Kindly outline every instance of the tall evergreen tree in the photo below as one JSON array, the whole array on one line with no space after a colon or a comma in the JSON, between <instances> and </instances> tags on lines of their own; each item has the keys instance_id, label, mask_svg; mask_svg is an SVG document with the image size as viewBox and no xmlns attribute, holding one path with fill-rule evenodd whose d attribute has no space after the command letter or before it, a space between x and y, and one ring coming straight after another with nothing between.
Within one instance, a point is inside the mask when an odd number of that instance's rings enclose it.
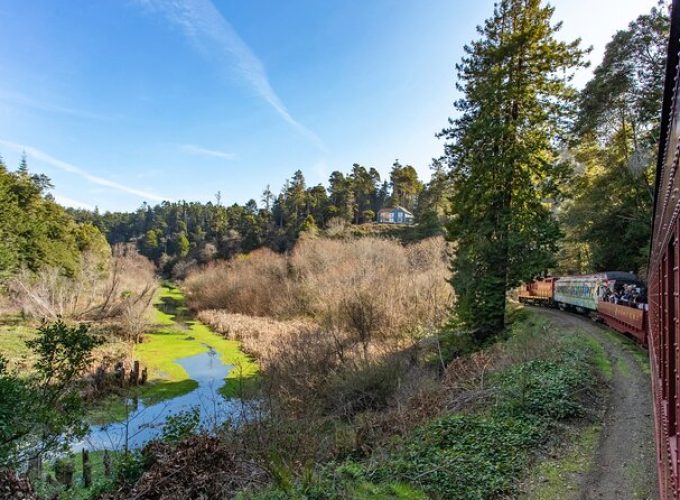
<instances>
[{"instance_id":1,"label":"tall evergreen tree","mask_svg":"<svg viewBox=\"0 0 680 500\"><path fill-rule=\"evenodd\" d=\"M548 203L559 195L557 187L566 170L558 162L556 143L564 128L566 116L576 92L570 87L571 70L582 64L584 51L579 48L579 40L567 44L554 38L561 24L550 24L554 9L537 0L501 0L495 7L493 16L477 29L482 38L465 47L466 55L457 67L463 98L454 105L461 114L440 134L447 139L445 153L453 183L452 214L447 230L457 249L452 261L452 283L457 295L455 319L471 331L477 343L484 341L504 328L506 291L520 280L532 277L552 266L559 230Z\"/></svg>"},{"instance_id":2,"label":"tall evergreen tree","mask_svg":"<svg viewBox=\"0 0 680 500\"><path fill-rule=\"evenodd\" d=\"M376 192L376 175L379 183L379 173L373 168L369 171L363 166L356 163L353 166L352 171L349 177L351 184L353 194L354 204L353 208L355 224L366 222L363 216L364 212L371 209L371 201L374 197Z\"/></svg>"},{"instance_id":3,"label":"tall evergreen tree","mask_svg":"<svg viewBox=\"0 0 680 500\"><path fill-rule=\"evenodd\" d=\"M570 183L570 201L562 207L561 217L567 237L562 246L560 265L565 272L586 272L607 269L642 271L647 266L653 197L653 183L663 84L670 22L665 9L655 7L647 14L640 16L625 29L616 33L606 47L604 57L580 95L578 117L575 128L576 143L571 151L578 165L574 181Z\"/></svg>"},{"instance_id":4,"label":"tall evergreen tree","mask_svg":"<svg viewBox=\"0 0 680 500\"><path fill-rule=\"evenodd\" d=\"M329 178L328 196L329 200L329 217L339 217L348 221L352 220L354 197L351 188L351 180L344 176L344 174L338 171L333 171Z\"/></svg>"},{"instance_id":5,"label":"tall evergreen tree","mask_svg":"<svg viewBox=\"0 0 680 500\"><path fill-rule=\"evenodd\" d=\"M409 165L402 166L398 160L394 160L393 167L390 173L390 181L392 189L392 199L391 201L393 206L400 205L409 210L414 211L416 207L416 202L419 194L423 189L423 185L418 178L415 168Z\"/></svg>"}]
</instances>

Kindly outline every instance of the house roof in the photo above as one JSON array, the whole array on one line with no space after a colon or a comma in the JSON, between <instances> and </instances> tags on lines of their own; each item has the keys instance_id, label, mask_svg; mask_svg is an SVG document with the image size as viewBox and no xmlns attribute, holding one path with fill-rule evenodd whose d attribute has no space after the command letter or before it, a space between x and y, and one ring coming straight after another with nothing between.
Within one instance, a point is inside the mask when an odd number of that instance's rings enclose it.
<instances>
[{"instance_id":1,"label":"house roof","mask_svg":"<svg viewBox=\"0 0 680 500\"><path fill-rule=\"evenodd\" d=\"M391 207L387 207L380 209L378 213L391 212L394 210L400 210L409 215L413 216L413 214L402 206L396 205L398 206Z\"/></svg>"}]
</instances>

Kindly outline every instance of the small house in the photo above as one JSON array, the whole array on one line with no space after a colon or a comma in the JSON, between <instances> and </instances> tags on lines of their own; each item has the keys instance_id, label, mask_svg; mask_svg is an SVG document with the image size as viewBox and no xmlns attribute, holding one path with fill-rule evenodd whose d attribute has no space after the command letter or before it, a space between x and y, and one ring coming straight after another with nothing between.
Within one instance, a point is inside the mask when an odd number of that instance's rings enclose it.
<instances>
[{"instance_id":1,"label":"small house","mask_svg":"<svg viewBox=\"0 0 680 500\"><path fill-rule=\"evenodd\" d=\"M377 223L402 224L414 224L414 217L411 212L400 206L397 206L389 208L380 209L377 215Z\"/></svg>"}]
</instances>

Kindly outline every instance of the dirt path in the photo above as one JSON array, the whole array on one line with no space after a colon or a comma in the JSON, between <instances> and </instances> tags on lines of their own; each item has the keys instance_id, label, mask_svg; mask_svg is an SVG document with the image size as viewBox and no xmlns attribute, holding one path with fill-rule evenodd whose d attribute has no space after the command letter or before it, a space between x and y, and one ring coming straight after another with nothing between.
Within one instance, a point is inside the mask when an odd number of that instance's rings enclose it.
<instances>
[{"instance_id":1,"label":"dirt path","mask_svg":"<svg viewBox=\"0 0 680 500\"><path fill-rule=\"evenodd\" d=\"M642 363L633 354L638 348L619 338L616 334L584 317L554 310L531 308L537 312L549 317L556 325L587 332L603 346L612 364L613 371L602 430L596 453L590 471L583 477L579 499L658 499L653 432L652 405L650 375L644 371Z\"/></svg>"}]
</instances>

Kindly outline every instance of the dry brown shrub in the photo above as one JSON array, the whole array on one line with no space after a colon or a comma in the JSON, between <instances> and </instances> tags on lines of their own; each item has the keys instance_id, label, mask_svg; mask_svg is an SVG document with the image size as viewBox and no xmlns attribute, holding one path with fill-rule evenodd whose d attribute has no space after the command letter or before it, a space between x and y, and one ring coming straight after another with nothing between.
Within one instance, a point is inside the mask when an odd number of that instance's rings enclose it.
<instances>
[{"instance_id":1,"label":"dry brown shrub","mask_svg":"<svg viewBox=\"0 0 680 500\"><path fill-rule=\"evenodd\" d=\"M290 338L298 333L315 329L315 324L310 320L280 320L236 314L221 310L207 310L199 312L198 319L209 325L218 332L230 339L241 341L243 350L257 358L260 365L265 371L271 364L272 360L280 355L281 342L286 343Z\"/></svg>"},{"instance_id":2,"label":"dry brown shrub","mask_svg":"<svg viewBox=\"0 0 680 500\"><path fill-rule=\"evenodd\" d=\"M244 457L237 448L231 447L217 437L200 435L190 437L176 444L171 444L158 441L150 443L144 450L144 454L148 459L150 466L132 488L122 488L116 493L104 495L104 498L142 498L147 499L230 498L242 490L261 485L270 479L268 473L257 463Z\"/></svg>"},{"instance_id":3,"label":"dry brown shrub","mask_svg":"<svg viewBox=\"0 0 680 500\"><path fill-rule=\"evenodd\" d=\"M139 254L132 245L115 245L110 261L104 263L95 261L88 253L83 256L79 272L73 277L65 276L61 270L56 268L46 268L37 273L22 272L10 281L9 290L12 301L25 315L39 319L55 320L59 317L77 321L112 321L117 323L130 340L137 340L147 326L148 312L158 285L153 264L147 259Z\"/></svg>"},{"instance_id":4,"label":"dry brown shrub","mask_svg":"<svg viewBox=\"0 0 680 500\"><path fill-rule=\"evenodd\" d=\"M405 247L393 240L371 238L340 240L304 238L300 240L290 255L286 256L263 250L223 263L210 265L190 275L184 284L191 307L199 311L199 319L227 336L241 341L245 350L257 358L266 374L267 391L292 413L313 412L329 413L348 419L359 413L386 407L397 394L403 397L415 390L403 381L411 363L398 354L423 336L438 330L446 318L452 299L451 289L446 280L448 273L445 241L441 238L434 238Z\"/></svg>"},{"instance_id":5,"label":"dry brown shrub","mask_svg":"<svg viewBox=\"0 0 680 500\"><path fill-rule=\"evenodd\" d=\"M446 318L453 297L447 279L446 244L442 238L434 238L406 247L392 240L364 238L356 240L302 239L288 257L265 250L259 250L245 257L210 265L190 274L185 283L190 306L195 310L220 309L233 313L282 319L301 317L313 318L325 331L339 330L349 334L367 351L374 340L397 342L406 337L438 328Z\"/></svg>"},{"instance_id":6,"label":"dry brown shrub","mask_svg":"<svg viewBox=\"0 0 680 500\"><path fill-rule=\"evenodd\" d=\"M0 469L0 498L4 499L21 500L26 500L38 498L31 485L30 480L26 477L19 474L13 470L9 469Z\"/></svg>"},{"instance_id":7,"label":"dry brown shrub","mask_svg":"<svg viewBox=\"0 0 680 500\"><path fill-rule=\"evenodd\" d=\"M286 297L283 293L288 283L286 257L267 249L259 249L247 255L237 257L229 261L213 263L189 274L184 283L189 305L195 310L214 309L225 309L232 312L256 316L285 316L286 306Z\"/></svg>"}]
</instances>

